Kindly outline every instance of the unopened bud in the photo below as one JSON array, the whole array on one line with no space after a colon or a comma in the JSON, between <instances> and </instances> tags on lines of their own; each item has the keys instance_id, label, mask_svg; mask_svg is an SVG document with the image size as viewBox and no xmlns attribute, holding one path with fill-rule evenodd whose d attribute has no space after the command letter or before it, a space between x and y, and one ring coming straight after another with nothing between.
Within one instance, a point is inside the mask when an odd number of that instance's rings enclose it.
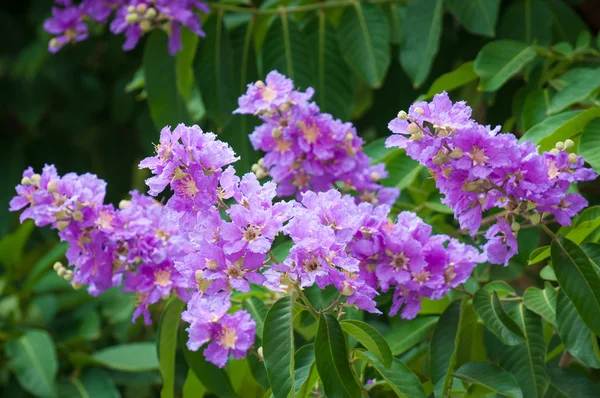
<instances>
[{"instance_id":1,"label":"unopened bud","mask_svg":"<svg viewBox=\"0 0 600 398\"><path fill-rule=\"evenodd\" d=\"M415 107L414 112L420 115L423 115L424 113L424 109L420 107Z\"/></svg>"},{"instance_id":2,"label":"unopened bud","mask_svg":"<svg viewBox=\"0 0 600 398\"><path fill-rule=\"evenodd\" d=\"M420 131L419 127L414 123L410 123L407 128L407 131L411 134L415 134Z\"/></svg>"},{"instance_id":3,"label":"unopened bud","mask_svg":"<svg viewBox=\"0 0 600 398\"><path fill-rule=\"evenodd\" d=\"M571 139L567 139L564 143L564 145L565 149L569 149L573 147L574 147L575 143Z\"/></svg>"},{"instance_id":4,"label":"unopened bud","mask_svg":"<svg viewBox=\"0 0 600 398\"><path fill-rule=\"evenodd\" d=\"M346 142L350 142L354 140L355 137L353 133L351 132L347 132L345 136L345 140Z\"/></svg>"},{"instance_id":5,"label":"unopened bud","mask_svg":"<svg viewBox=\"0 0 600 398\"><path fill-rule=\"evenodd\" d=\"M135 6L131 5L127 8L128 13L130 13L130 14L135 12Z\"/></svg>"},{"instance_id":6,"label":"unopened bud","mask_svg":"<svg viewBox=\"0 0 600 398\"><path fill-rule=\"evenodd\" d=\"M61 221L57 223L57 227L58 231L62 231L66 229L69 225L69 221Z\"/></svg>"},{"instance_id":7,"label":"unopened bud","mask_svg":"<svg viewBox=\"0 0 600 398\"><path fill-rule=\"evenodd\" d=\"M143 32L147 32L151 30L152 29L152 25L150 21L146 20L142 20L139 24L140 27Z\"/></svg>"},{"instance_id":8,"label":"unopened bud","mask_svg":"<svg viewBox=\"0 0 600 398\"><path fill-rule=\"evenodd\" d=\"M55 38L52 38L49 42L49 46L52 48L58 48L60 45L59 41Z\"/></svg>"},{"instance_id":9,"label":"unopened bud","mask_svg":"<svg viewBox=\"0 0 600 398\"><path fill-rule=\"evenodd\" d=\"M548 152L554 155L558 155L560 151L559 149L555 148L554 148Z\"/></svg>"},{"instance_id":10,"label":"unopened bud","mask_svg":"<svg viewBox=\"0 0 600 398\"><path fill-rule=\"evenodd\" d=\"M371 180L375 181L379 181L381 177L377 172L374 171L370 173L370 176Z\"/></svg>"},{"instance_id":11,"label":"unopened bud","mask_svg":"<svg viewBox=\"0 0 600 398\"><path fill-rule=\"evenodd\" d=\"M218 265L216 260L212 259L206 261L206 268L212 271L214 271L217 269Z\"/></svg>"},{"instance_id":12,"label":"unopened bud","mask_svg":"<svg viewBox=\"0 0 600 398\"><path fill-rule=\"evenodd\" d=\"M140 21L140 17L138 14L132 13L133 14L128 14L125 18L126 22L130 24L132 24L136 23Z\"/></svg>"},{"instance_id":13,"label":"unopened bud","mask_svg":"<svg viewBox=\"0 0 600 398\"><path fill-rule=\"evenodd\" d=\"M154 19L158 14L156 10L157 9L150 7L146 12L144 16L147 19Z\"/></svg>"},{"instance_id":14,"label":"unopened bud","mask_svg":"<svg viewBox=\"0 0 600 398\"><path fill-rule=\"evenodd\" d=\"M57 191L58 189L58 185L57 181L53 180L49 182L48 181L47 187L47 191L51 193L53 193Z\"/></svg>"},{"instance_id":15,"label":"unopened bud","mask_svg":"<svg viewBox=\"0 0 600 398\"><path fill-rule=\"evenodd\" d=\"M82 286L83 288L83 284L76 282L74 282L70 285L72 286L74 290L79 290Z\"/></svg>"},{"instance_id":16,"label":"unopened bud","mask_svg":"<svg viewBox=\"0 0 600 398\"><path fill-rule=\"evenodd\" d=\"M30 178L28 177L23 177L21 181L21 185L23 185L28 186L32 184L32 182Z\"/></svg>"},{"instance_id":17,"label":"unopened bud","mask_svg":"<svg viewBox=\"0 0 600 398\"><path fill-rule=\"evenodd\" d=\"M56 262L53 266L54 271L57 271L64 266L62 264L61 262Z\"/></svg>"},{"instance_id":18,"label":"unopened bud","mask_svg":"<svg viewBox=\"0 0 600 398\"><path fill-rule=\"evenodd\" d=\"M257 82L256 80L255 86L257 86L259 88L263 88L265 87L265 83L263 81L259 80Z\"/></svg>"},{"instance_id":19,"label":"unopened bud","mask_svg":"<svg viewBox=\"0 0 600 398\"><path fill-rule=\"evenodd\" d=\"M145 3L140 3L135 7L135 11L140 14L144 14L147 11L148 7Z\"/></svg>"},{"instance_id":20,"label":"unopened bud","mask_svg":"<svg viewBox=\"0 0 600 398\"><path fill-rule=\"evenodd\" d=\"M455 147L449 155L451 159L458 159L462 157L463 156L463 152L461 148L457 147L456 148Z\"/></svg>"},{"instance_id":21,"label":"unopened bud","mask_svg":"<svg viewBox=\"0 0 600 398\"><path fill-rule=\"evenodd\" d=\"M267 171L263 168L261 168L255 172L256 177L260 180L261 179L266 178L268 175Z\"/></svg>"},{"instance_id":22,"label":"unopened bud","mask_svg":"<svg viewBox=\"0 0 600 398\"><path fill-rule=\"evenodd\" d=\"M356 290L345 281L343 285L343 288L341 294L345 296L351 296L355 291Z\"/></svg>"},{"instance_id":23,"label":"unopened bud","mask_svg":"<svg viewBox=\"0 0 600 398\"><path fill-rule=\"evenodd\" d=\"M123 210L127 208L131 205L131 201L127 200L121 200L119 203L119 209Z\"/></svg>"},{"instance_id":24,"label":"unopened bud","mask_svg":"<svg viewBox=\"0 0 600 398\"><path fill-rule=\"evenodd\" d=\"M558 142L555 144L555 148L559 149L560 150L564 149L565 145L563 142Z\"/></svg>"},{"instance_id":25,"label":"unopened bud","mask_svg":"<svg viewBox=\"0 0 600 398\"><path fill-rule=\"evenodd\" d=\"M402 120L406 120L410 117L408 115L405 111L401 110L403 111L398 112L397 117Z\"/></svg>"},{"instance_id":26,"label":"unopened bud","mask_svg":"<svg viewBox=\"0 0 600 398\"><path fill-rule=\"evenodd\" d=\"M274 138L278 138L282 136L283 133L281 129L277 128L276 128L272 130L272 135Z\"/></svg>"},{"instance_id":27,"label":"unopened bud","mask_svg":"<svg viewBox=\"0 0 600 398\"><path fill-rule=\"evenodd\" d=\"M64 267L62 267L57 270L58 277L59 275L61 278L64 277L67 271L68 270Z\"/></svg>"},{"instance_id":28,"label":"unopened bud","mask_svg":"<svg viewBox=\"0 0 600 398\"><path fill-rule=\"evenodd\" d=\"M261 361L264 361L263 348L261 345L257 350L257 353Z\"/></svg>"},{"instance_id":29,"label":"unopened bud","mask_svg":"<svg viewBox=\"0 0 600 398\"><path fill-rule=\"evenodd\" d=\"M74 276L73 271L69 270L67 270L67 271L63 277L65 280L69 282L72 281Z\"/></svg>"},{"instance_id":30,"label":"unopened bud","mask_svg":"<svg viewBox=\"0 0 600 398\"><path fill-rule=\"evenodd\" d=\"M261 168L258 164L253 164L251 167L251 171L255 173Z\"/></svg>"},{"instance_id":31,"label":"unopened bud","mask_svg":"<svg viewBox=\"0 0 600 398\"><path fill-rule=\"evenodd\" d=\"M81 221L83 218L83 213L80 211L78 210L73 213L72 218L76 221Z\"/></svg>"},{"instance_id":32,"label":"unopened bud","mask_svg":"<svg viewBox=\"0 0 600 398\"><path fill-rule=\"evenodd\" d=\"M258 165L262 167L263 167L264 163L264 158L260 158L257 162Z\"/></svg>"},{"instance_id":33,"label":"unopened bud","mask_svg":"<svg viewBox=\"0 0 600 398\"><path fill-rule=\"evenodd\" d=\"M38 174L33 174L30 178L31 182L36 185L39 185L41 178L42 177Z\"/></svg>"},{"instance_id":34,"label":"unopened bud","mask_svg":"<svg viewBox=\"0 0 600 398\"><path fill-rule=\"evenodd\" d=\"M577 164L579 159L577 155L574 153L570 153L568 156L568 163L571 164Z\"/></svg>"}]
</instances>

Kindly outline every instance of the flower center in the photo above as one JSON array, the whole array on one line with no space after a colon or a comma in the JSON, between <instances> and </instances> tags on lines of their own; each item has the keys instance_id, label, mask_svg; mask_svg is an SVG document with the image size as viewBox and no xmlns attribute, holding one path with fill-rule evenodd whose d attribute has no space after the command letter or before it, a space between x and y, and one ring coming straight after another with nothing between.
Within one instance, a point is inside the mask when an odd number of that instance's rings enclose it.
<instances>
[{"instance_id":1,"label":"flower center","mask_svg":"<svg viewBox=\"0 0 600 398\"><path fill-rule=\"evenodd\" d=\"M321 268L321 266L319 262L316 258L313 257L313 258L309 260L305 260L303 264L303 267L306 272L314 272Z\"/></svg>"},{"instance_id":2,"label":"flower center","mask_svg":"<svg viewBox=\"0 0 600 398\"><path fill-rule=\"evenodd\" d=\"M104 211L100 211L97 221L96 220L97 225L104 229L108 229L113 228L111 224L114 217L114 215Z\"/></svg>"},{"instance_id":3,"label":"flower center","mask_svg":"<svg viewBox=\"0 0 600 398\"><path fill-rule=\"evenodd\" d=\"M252 241L256 239L260 236L260 231L256 228L252 226L250 226L244 231L243 236L243 240L248 242Z\"/></svg>"},{"instance_id":4,"label":"flower center","mask_svg":"<svg viewBox=\"0 0 600 398\"><path fill-rule=\"evenodd\" d=\"M393 266L398 269L407 269L407 265L410 258L404 255L403 251L399 252L401 253L391 255L392 259L390 263Z\"/></svg>"},{"instance_id":5,"label":"flower center","mask_svg":"<svg viewBox=\"0 0 600 398\"><path fill-rule=\"evenodd\" d=\"M488 159L489 161L489 157L485 155L485 150L482 148L478 148L477 146L473 146L472 152L467 155L472 159L473 163L473 166L479 165L483 165Z\"/></svg>"},{"instance_id":6,"label":"flower center","mask_svg":"<svg viewBox=\"0 0 600 398\"><path fill-rule=\"evenodd\" d=\"M278 139L276 142L276 146L275 151L282 153L284 153L290 150L292 145L292 143L291 141L287 141L282 139Z\"/></svg>"},{"instance_id":7,"label":"flower center","mask_svg":"<svg viewBox=\"0 0 600 398\"><path fill-rule=\"evenodd\" d=\"M428 271L423 270L419 272L414 274L413 275L413 280L417 282L421 285L427 281L430 277L430 272Z\"/></svg>"},{"instance_id":8,"label":"flower center","mask_svg":"<svg viewBox=\"0 0 600 398\"><path fill-rule=\"evenodd\" d=\"M224 348L229 349L235 349L235 345L238 337L235 329L226 327L223 327L222 333L220 339L220 343Z\"/></svg>"},{"instance_id":9,"label":"flower center","mask_svg":"<svg viewBox=\"0 0 600 398\"><path fill-rule=\"evenodd\" d=\"M317 126L313 125L311 125L303 129L304 137L306 141L310 144L312 144L316 142L320 134L320 131Z\"/></svg>"},{"instance_id":10,"label":"flower center","mask_svg":"<svg viewBox=\"0 0 600 398\"><path fill-rule=\"evenodd\" d=\"M154 284L163 287L169 286L171 283L170 277L171 275L170 271L166 270L159 270L154 272L155 280Z\"/></svg>"},{"instance_id":11,"label":"flower center","mask_svg":"<svg viewBox=\"0 0 600 398\"><path fill-rule=\"evenodd\" d=\"M277 96L277 92L274 90L268 87L265 87L262 91L262 96L263 100L267 102L271 102Z\"/></svg>"}]
</instances>

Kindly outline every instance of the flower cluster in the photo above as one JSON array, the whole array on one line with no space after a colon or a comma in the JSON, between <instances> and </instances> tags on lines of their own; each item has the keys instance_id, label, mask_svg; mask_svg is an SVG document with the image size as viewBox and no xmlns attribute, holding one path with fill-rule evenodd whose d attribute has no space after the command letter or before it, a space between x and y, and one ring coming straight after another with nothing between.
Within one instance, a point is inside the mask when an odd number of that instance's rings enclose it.
<instances>
[{"instance_id":1,"label":"flower cluster","mask_svg":"<svg viewBox=\"0 0 600 398\"><path fill-rule=\"evenodd\" d=\"M104 203L106 183L91 174L78 175L70 173L60 177L55 167L46 165L41 174L37 174L30 168L24 171L21 183L16 189L18 195L10 201L10 211L22 210L21 221L32 218L37 226L50 226L58 231L61 240L68 242L69 246L66 256L73 270L57 268L74 286L87 285L89 293L96 295L111 287L121 285L124 278L124 290L135 292L139 298L133 320L143 313L146 323L151 321L147 307L174 292L186 299L187 282L173 266L173 261L183 256L192 249L178 233L177 229L164 216L164 206L150 198L133 191L131 199L121 201L118 209Z\"/></svg>"},{"instance_id":2,"label":"flower cluster","mask_svg":"<svg viewBox=\"0 0 600 398\"><path fill-rule=\"evenodd\" d=\"M492 129L477 123L471 118L471 109L464 102L452 103L447 94L443 93L435 96L431 103L419 102L412 105L407 113L402 111L388 126L394 134L386 142L386 146L405 148L408 155L428 168L436 181L437 188L445 195L443 202L453 209L461 227L475 234L481 226L482 212L494 208L505 209L497 218L498 222L485 233L488 240L484 248L490 262L507 265L509 260L518 250L516 236L522 222L528 222L533 225L543 222L544 216L552 214L561 225L570 225L572 216L577 215L588 203L580 194L568 193L570 184L593 179L597 176L594 170L583 168L583 159L575 154L566 152L574 145L572 141L561 142L550 152L538 153L538 148L529 141L519 142L513 134L499 134L499 128Z\"/></svg>"},{"instance_id":3,"label":"flower cluster","mask_svg":"<svg viewBox=\"0 0 600 398\"><path fill-rule=\"evenodd\" d=\"M318 105L310 101L314 93L313 89L309 88L304 92L294 90L293 82L276 71L271 71L263 81L248 85L247 93L239 98L239 107L234 113L258 115L264 123L256 128L250 138L255 149L267 152L264 157L253 169L260 176L269 175L278 185L277 190L279 196L295 196L300 199L300 193L308 191L325 191L342 184L345 191L357 191L361 200L381 204L392 204L400 194L396 188L384 188L377 181L387 177L384 164L370 165L370 160L362 149L363 141L357 134L353 125L333 118L330 114L321 113Z\"/></svg>"},{"instance_id":4,"label":"flower cluster","mask_svg":"<svg viewBox=\"0 0 600 398\"><path fill-rule=\"evenodd\" d=\"M125 38L123 50L132 50L144 34L155 29L161 29L167 32L169 36L169 52L173 55L182 48L181 37L182 26L186 27L198 36L204 36L197 11L208 13L208 6L200 0L84 0L78 5L73 4L72 0L55 0L57 5L52 10L52 17L46 20L44 24L44 30L55 36L50 40L48 48L50 52L57 52L66 44L78 42L84 40L88 37L88 26L86 21L93 21L104 25L114 12L114 17L110 25L111 32L115 34L124 34Z\"/></svg>"}]
</instances>

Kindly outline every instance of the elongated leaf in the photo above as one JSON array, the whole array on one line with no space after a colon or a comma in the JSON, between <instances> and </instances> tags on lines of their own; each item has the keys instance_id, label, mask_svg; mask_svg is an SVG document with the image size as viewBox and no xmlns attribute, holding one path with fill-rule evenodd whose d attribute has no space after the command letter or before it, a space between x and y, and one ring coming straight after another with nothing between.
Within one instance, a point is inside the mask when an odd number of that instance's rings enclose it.
<instances>
[{"instance_id":1,"label":"elongated leaf","mask_svg":"<svg viewBox=\"0 0 600 398\"><path fill-rule=\"evenodd\" d=\"M253 319L256 323L256 335L262 338L265 319L268 310L264 303L256 297L252 296L243 301L243 308L250 313Z\"/></svg>"},{"instance_id":2,"label":"elongated leaf","mask_svg":"<svg viewBox=\"0 0 600 398\"><path fill-rule=\"evenodd\" d=\"M189 398L202 397L206 389L198 379L192 369L189 369L184 383L182 392L183 398Z\"/></svg>"},{"instance_id":3,"label":"elongated leaf","mask_svg":"<svg viewBox=\"0 0 600 398\"><path fill-rule=\"evenodd\" d=\"M524 303L527 308L541 316L547 321L556 327L556 290L546 281L544 290L534 287L529 287L525 292L523 296Z\"/></svg>"},{"instance_id":4,"label":"elongated leaf","mask_svg":"<svg viewBox=\"0 0 600 398\"><path fill-rule=\"evenodd\" d=\"M510 4L507 10L503 13L498 30L499 38L517 40L527 43L549 44L552 39L552 34L551 30L552 18L550 11L546 6L544 0L518 0Z\"/></svg>"},{"instance_id":5,"label":"elongated leaf","mask_svg":"<svg viewBox=\"0 0 600 398\"><path fill-rule=\"evenodd\" d=\"M584 373L572 368L563 368L549 365L548 369L552 382L548 389L548 392L544 398L559 397L566 397L570 398L575 397L595 397L599 396L600 392L597 385L589 376ZM551 388L554 390L550 394Z\"/></svg>"},{"instance_id":6,"label":"elongated leaf","mask_svg":"<svg viewBox=\"0 0 600 398\"><path fill-rule=\"evenodd\" d=\"M114 370L138 372L150 370L154 370L159 368L159 363L154 343L129 343L103 349L94 353L92 357L94 361Z\"/></svg>"},{"instance_id":7,"label":"elongated leaf","mask_svg":"<svg viewBox=\"0 0 600 398\"><path fill-rule=\"evenodd\" d=\"M499 0L478 0L474 1L446 0L445 5L451 13L455 15L468 31L472 33L492 37L495 35L495 31L500 2Z\"/></svg>"},{"instance_id":8,"label":"elongated leaf","mask_svg":"<svg viewBox=\"0 0 600 398\"><path fill-rule=\"evenodd\" d=\"M273 394L275 398L293 396L294 386L294 342L293 311L294 301L292 297L286 296L277 301L269 310L266 316L263 332L263 352L265 365Z\"/></svg>"},{"instance_id":9,"label":"elongated leaf","mask_svg":"<svg viewBox=\"0 0 600 398\"><path fill-rule=\"evenodd\" d=\"M57 385L58 395L61 398L120 398L121 395L110 375L104 370L97 368L92 368L87 370L79 377L71 377L67 380Z\"/></svg>"},{"instance_id":10,"label":"elongated leaf","mask_svg":"<svg viewBox=\"0 0 600 398\"><path fill-rule=\"evenodd\" d=\"M600 352L596 337L585 324L577 312L573 304L561 289L556 297L556 308L557 330L562 341L570 354L584 363L587 367L600 368Z\"/></svg>"},{"instance_id":11,"label":"elongated leaf","mask_svg":"<svg viewBox=\"0 0 600 398\"><path fill-rule=\"evenodd\" d=\"M485 326L479 321L479 318L473 307L472 303L466 303L463 307L461 317L458 346L455 367L462 366L464 363L476 361L485 361L487 358L487 351L485 346L484 337L486 330Z\"/></svg>"},{"instance_id":12,"label":"elongated leaf","mask_svg":"<svg viewBox=\"0 0 600 398\"><path fill-rule=\"evenodd\" d=\"M562 290L571 301L579 314L585 323L596 335L600 335L600 275L583 250L577 245L566 238L562 238L560 241L554 240L551 246L551 254L553 267L557 278Z\"/></svg>"},{"instance_id":13,"label":"elongated leaf","mask_svg":"<svg viewBox=\"0 0 600 398\"><path fill-rule=\"evenodd\" d=\"M188 29L183 27L181 37L183 47L176 55L176 80L179 93L185 101L189 101L194 83L193 61L196 55L197 44L199 39L199 37Z\"/></svg>"},{"instance_id":14,"label":"elongated leaf","mask_svg":"<svg viewBox=\"0 0 600 398\"><path fill-rule=\"evenodd\" d=\"M516 379L510 373L496 365L486 362L471 362L463 365L452 374L464 381L481 385L499 394L510 397L517 398L523 397L523 394Z\"/></svg>"},{"instance_id":15,"label":"elongated leaf","mask_svg":"<svg viewBox=\"0 0 600 398\"><path fill-rule=\"evenodd\" d=\"M519 327L508 315L504 310L502 305L496 292L490 294L483 290L480 290L475 293L473 300L474 309L483 321L487 328L495 334L504 344L513 345L523 343L523 333Z\"/></svg>"},{"instance_id":16,"label":"elongated leaf","mask_svg":"<svg viewBox=\"0 0 600 398\"><path fill-rule=\"evenodd\" d=\"M553 114L559 112L572 105L583 101L589 97L600 88L600 69L596 68L575 68L568 71L553 81L563 87L552 99L549 104L548 113Z\"/></svg>"},{"instance_id":17,"label":"elongated leaf","mask_svg":"<svg viewBox=\"0 0 600 398\"><path fill-rule=\"evenodd\" d=\"M565 41L575 45L580 33L588 30L588 27L575 10L566 3L560 0L547 0L545 3L552 15L552 28L556 38L556 41Z\"/></svg>"},{"instance_id":18,"label":"elongated leaf","mask_svg":"<svg viewBox=\"0 0 600 398\"><path fill-rule=\"evenodd\" d=\"M35 226L34 222L31 220L27 220L17 228L17 230L3 237L0 241L0 264L2 264L9 268L15 268L19 263L23 254L23 250Z\"/></svg>"},{"instance_id":19,"label":"elongated leaf","mask_svg":"<svg viewBox=\"0 0 600 398\"><path fill-rule=\"evenodd\" d=\"M295 373L294 384L294 391L297 393L308 380L310 376L313 365L315 361L314 350L314 344L307 344L298 349L294 355L295 358L294 363L295 368L294 373Z\"/></svg>"},{"instance_id":20,"label":"elongated leaf","mask_svg":"<svg viewBox=\"0 0 600 398\"><path fill-rule=\"evenodd\" d=\"M386 335L389 342L392 353L395 356L402 354L417 344L423 341L426 336L432 331L439 318L436 316L421 316L411 320L403 320L396 329L393 327L391 331Z\"/></svg>"},{"instance_id":21,"label":"elongated leaf","mask_svg":"<svg viewBox=\"0 0 600 398\"><path fill-rule=\"evenodd\" d=\"M529 93L525 99L521 116L521 127L526 131L535 125L545 120L548 115L548 108L550 103L551 93L550 88L542 89L537 88Z\"/></svg>"},{"instance_id":22,"label":"elongated leaf","mask_svg":"<svg viewBox=\"0 0 600 398\"><path fill-rule=\"evenodd\" d=\"M335 30L327 21L324 13L318 13L319 18L309 25L305 30L315 56L316 62L317 78L315 82L315 99L321 110L343 120L349 119L353 103L354 89L351 79L347 78L352 75L349 68L345 62L340 49Z\"/></svg>"},{"instance_id":23,"label":"elongated leaf","mask_svg":"<svg viewBox=\"0 0 600 398\"><path fill-rule=\"evenodd\" d=\"M450 91L463 86L477 79L478 77L474 70L474 61L470 61L463 64L453 71L446 73L437 78L432 84L426 94L425 94L419 98L423 100L433 98L434 95L445 91Z\"/></svg>"},{"instance_id":24,"label":"elongated leaf","mask_svg":"<svg viewBox=\"0 0 600 398\"><path fill-rule=\"evenodd\" d=\"M384 366L374 354L370 352L356 351L354 356L358 359L364 360L374 368L388 384L391 389L400 397L413 398L421 397L425 398L426 396L418 376L413 373L411 369L398 359L393 359L390 367Z\"/></svg>"},{"instance_id":25,"label":"elongated leaf","mask_svg":"<svg viewBox=\"0 0 600 398\"><path fill-rule=\"evenodd\" d=\"M353 337L382 362L386 368L390 368L392 360L392 353L388 344L383 336L378 331L368 324L364 322L356 320L345 320L340 323L342 330Z\"/></svg>"},{"instance_id":26,"label":"elongated leaf","mask_svg":"<svg viewBox=\"0 0 600 398\"><path fill-rule=\"evenodd\" d=\"M545 357L546 359L546 345L543 336L543 332L540 318L521 304L519 304L512 309L510 313L525 333L525 343L514 346L503 346L499 353L499 365L511 373L518 383L521 388L524 397L543 397L550 380L546 370Z\"/></svg>"},{"instance_id":27,"label":"elongated leaf","mask_svg":"<svg viewBox=\"0 0 600 398\"><path fill-rule=\"evenodd\" d=\"M190 119L185 102L177 87L176 58L172 57L166 55L168 46L167 42L168 38L163 32L153 31L149 36L145 46L143 59L145 82L145 88L147 92L147 99L153 123L159 132L164 127L168 125L175 126L179 123L185 123L190 124Z\"/></svg>"},{"instance_id":28,"label":"elongated leaf","mask_svg":"<svg viewBox=\"0 0 600 398\"><path fill-rule=\"evenodd\" d=\"M310 47L306 36L297 26L292 19L287 18L286 14L282 14L270 27L261 51L262 61L262 74L265 75L272 70L276 70L285 75L294 81L295 86L305 89L314 83L315 63L314 53L310 51Z\"/></svg>"},{"instance_id":29,"label":"elongated leaf","mask_svg":"<svg viewBox=\"0 0 600 398\"><path fill-rule=\"evenodd\" d=\"M385 16L376 5L356 2L353 7L346 7L337 30L337 39L339 43L341 53L350 69L366 84L373 88L380 87L390 65L389 43L388 45L389 30Z\"/></svg>"},{"instance_id":30,"label":"elongated leaf","mask_svg":"<svg viewBox=\"0 0 600 398\"><path fill-rule=\"evenodd\" d=\"M317 369L325 390L328 397L361 397L361 390L350 368L346 344L343 332L336 318L328 313L321 313L319 319L319 325L317 335L315 341L315 360Z\"/></svg>"},{"instance_id":31,"label":"elongated leaf","mask_svg":"<svg viewBox=\"0 0 600 398\"><path fill-rule=\"evenodd\" d=\"M600 147L600 120L597 119L592 121L583 129L579 146L578 147L579 155L583 156L586 162L592 166L596 172L600 172L600 152L596 149Z\"/></svg>"},{"instance_id":32,"label":"elongated leaf","mask_svg":"<svg viewBox=\"0 0 600 398\"><path fill-rule=\"evenodd\" d=\"M442 0L422 0L420 1L411 1L408 5L404 22L403 28L405 40L402 44L400 51L400 62L404 70L411 80L416 88L425 82L429 74L433 60L438 51L442 25L442 17L443 11L442 4Z\"/></svg>"},{"instance_id":33,"label":"elongated leaf","mask_svg":"<svg viewBox=\"0 0 600 398\"><path fill-rule=\"evenodd\" d=\"M159 325L157 347L160 367L160 371L162 376L163 384L161 392L161 398L170 398L174 397L175 378L175 361L177 346L178 331L181 319L181 313L185 305L183 301L176 297L172 297L168 302L163 312Z\"/></svg>"},{"instance_id":34,"label":"elongated leaf","mask_svg":"<svg viewBox=\"0 0 600 398\"><path fill-rule=\"evenodd\" d=\"M499 40L486 44L478 54L474 64L474 70L480 76L481 80L479 87L480 91L496 91L506 83L509 79L520 71L536 57L535 50L531 47L520 42L508 40Z\"/></svg>"},{"instance_id":35,"label":"elongated leaf","mask_svg":"<svg viewBox=\"0 0 600 398\"><path fill-rule=\"evenodd\" d=\"M461 318L462 310L466 303L466 298L461 301L456 301L449 305L441 316L434 330L429 350L429 362L431 378L433 385L434 393L436 397L443 397L450 385L452 372L456 363L458 343L460 338L459 329Z\"/></svg>"},{"instance_id":36,"label":"elongated leaf","mask_svg":"<svg viewBox=\"0 0 600 398\"><path fill-rule=\"evenodd\" d=\"M9 358L8 366L14 373L22 388L34 395L40 397L56 397L55 379L58 369L58 365L55 346L53 341L47 332L38 330L29 330L19 338L11 341L6 346L6 353Z\"/></svg>"}]
</instances>

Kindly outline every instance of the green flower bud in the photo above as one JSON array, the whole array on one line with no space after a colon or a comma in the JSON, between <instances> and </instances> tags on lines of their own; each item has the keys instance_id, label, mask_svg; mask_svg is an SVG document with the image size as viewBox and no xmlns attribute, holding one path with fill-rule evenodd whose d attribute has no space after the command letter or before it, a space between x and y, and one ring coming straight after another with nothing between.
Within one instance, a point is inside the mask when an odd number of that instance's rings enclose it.
<instances>
[{"instance_id":1,"label":"green flower bud","mask_svg":"<svg viewBox=\"0 0 600 398\"><path fill-rule=\"evenodd\" d=\"M568 163L571 164L577 164L578 160L578 156L574 153L570 153L568 156Z\"/></svg>"},{"instance_id":2,"label":"green flower bud","mask_svg":"<svg viewBox=\"0 0 600 398\"><path fill-rule=\"evenodd\" d=\"M400 111L397 115L398 118L402 120L406 120L410 117L408 115L405 111L401 110L403 111Z\"/></svg>"},{"instance_id":3,"label":"green flower bud","mask_svg":"<svg viewBox=\"0 0 600 398\"><path fill-rule=\"evenodd\" d=\"M57 191L58 189L58 185L57 181L53 180L47 184L47 188L48 192L53 193Z\"/></svg>"},{"instance_id":4,"label":"green flower bud","mask_svg":"<svg viewBox=\"0 0 600 398\"><path fill-rule=\"evenodd\" d=\"M83 219L83 215L81 211L78 210L73 213L72 218L76 221L81 221Z\"/></svg>"},{"instance_id":5,"label":"green flower bud","mask_svg":"<svg viewBox=\"0 0 600 398\"><path fill-rule=\"evenodd\" d=\"M21 181L21 185L23 185L28 186L32 184L32 182L29 177L23 177Z\"/></svg>"},{"instance_id":6,"label":"green flower bud","mask_svg":"<svg viewBox=\"0 0 600 398\"><path fill-rule=\"evenodd\" d=\"M63 266L61 262L56 262L53 266L54 271L57 271L61 268L63 268Z\"/></svg>"},{"instance_id":7,"label":"green flower bud","mask_svg":"<svg viewBox=\"0 0 600 398\"><path fill-rule=\"evenodd\" d=\"M135 7L135 11L140 14L144 14L147 11L148 7L146 4L142 3L140 3Z\"/></svg>"},{"instance_id":8,"label":"green flower bud","mask_svg":"<svg viewBox=\"0 0 600 398\"><path fill-rule=\"evenodd\" d=\"M67 270L67 271L63 277L65 280L69 282L72 281L74 276L73 271L69 270Z\"/></svg>"},{"instance_id":9,"label":"green flower bud","mask_svg":"<svg viewBox=\"0 0 600 398\"><path fill-rule=\"evenodd\" d=\"M463 156L463 152L461 148L457 147L456 148L455 147L449 155L451 159L458 159L462 157Z\"/></svg>"},{"instance_id":10,"label":"green flower bud","mask_svg":"<svg viewBox=\"0 0 600 398\"><path fill-rule=\"evenodd\" d=\"M555 148L559 149L560 150L564 149L565 145L563 142L558 142L555 144Z\"/></svg>"},{"instance_id":11,"label":"green flower bud","mask_svg":"<svg viewBox=\"0 0 600 398\"><path fill-rule=\"evenodd\" d=\"M38 174L35 174L30 177L31 182L35 185L39 185L41 178L42 177Z\"/></svg>"},{"instance_id":12,"label":"green flower bud","mask_svg":"<svg viewBox=\"0 0 600 398\"><path fill-rule=\"evenodd\" d=\"M140 16L137 14L128 14L125 19L127 23L132 24L134 24L140 21Z\"/></svg>"},{"instance_id":13,"label":"green flower bud","mask_svg":"<svg viewBox=\"0 0 600 398\"><path fill-rule=\"evenodd\" d=\"M151 7L151 8L148 9L144 15L145 18L148 19L154 19L158 14L156 10L156 9Z\"/></svg>"},{"instance_id":14,"label":"green flower bud","mask_svg":"<svg viewBox=\"0 0 600 398\"><path fill-rule=\"evenodd\" d=\"M565 149L569 149L573 147L574 147L575 143L571 139L567 139L564 143L564 145Z\"/></svg>"},{"instance_id":15,"label":"green flower bud","mask_svg":"<svg viewBox=\"0 0 600 398\"><path fill-rule=\"evenodd\" d=\"M424 113L424 109L420 107L416 107L414 110L414 112L420 115L423 115Z\"/></svg>"},{"instance_id":16,"label":"green flower bud","mask_svg":"<svg viewBox=\"0 0 600 398\"><path fill-rule=\"evenodd\" d=\"M151 30L152 29L152 25L150 21L146 20L142 20L139 24L140 27L143 32L147 32Z\"/></svg>"},{"instance_id":17,"label":"green flower bud","mask_svg":"<svg viewBox=\"0 0 600 398\"><path fill-rule=\"evenodd\" d=\"M419 132L420 130L416 123L410 123L407 128L407 131L411 134L415 134Z\"/></svg>"}]
</instances>

